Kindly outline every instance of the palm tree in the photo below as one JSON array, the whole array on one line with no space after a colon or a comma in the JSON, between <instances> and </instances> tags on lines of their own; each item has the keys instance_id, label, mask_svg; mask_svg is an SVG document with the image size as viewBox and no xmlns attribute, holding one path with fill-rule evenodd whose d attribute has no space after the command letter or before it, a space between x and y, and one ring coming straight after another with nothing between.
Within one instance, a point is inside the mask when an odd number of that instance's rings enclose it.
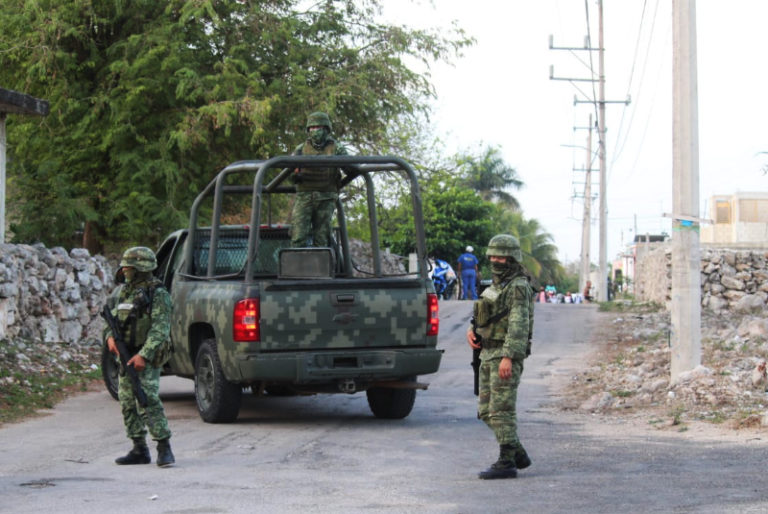
<instances>
[{"instance_id":1,"label":"palm tree","mask_svg":"<svg viewBox=\"0 0 768 514\"><path fill-rule=\"evenodd\" d=\"M510 187L519 190L524 184L517 174L516 170L505 163L498 148L487 147L482 157L467 156L461 159L459 164L465 167L464 175L466 185L477 192L485 201L496 201L508 208L518 210L520 206L518 200L505 189Z\"/></svg>"},{"instance_id":2,"label":"palm tree","mask_svg":"<svg viewBox=\"0 0 768 514\"><path fill-rule=\"evenodd\" d=\"M516 236L520 243L523 256L523 265L540 284L551 284L558 283L564 272L563 267L557 257L557 248L553 243L552 235L544 231L538 220L534 219L525 219L522 213L513 211L505 211L500 218L500 228L502 232L508 233Z\"/></svg>"}]
</instances>

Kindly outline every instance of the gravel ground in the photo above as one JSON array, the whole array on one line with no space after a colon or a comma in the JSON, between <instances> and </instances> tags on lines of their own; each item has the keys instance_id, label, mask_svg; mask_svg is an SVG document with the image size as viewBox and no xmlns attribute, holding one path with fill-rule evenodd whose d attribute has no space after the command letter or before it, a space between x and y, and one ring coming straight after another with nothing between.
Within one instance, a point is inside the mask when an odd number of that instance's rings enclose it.
<instances>
[{"instance_id":1,"label":"gravel ground","mask_svg":"<svg viewBox=\"0 0 768 514\"><path fill-rule=\"evenodd\" d=\"M650 306L626 305L626 311L604 313L606 321L598 332L588 367L572 377L563 394L559 407L566 410L613 418L629 418L664 429L685 431L690 422L706 422L728 430L759 428L768 425L768 398L764 368L757 368L768 356L768 320L754 314L733 314L719 315L702 311L702 364L693 371L683 373L675 383L670 383L670 326L669 313L656 311Z\"/></svg>"}]
</instances>

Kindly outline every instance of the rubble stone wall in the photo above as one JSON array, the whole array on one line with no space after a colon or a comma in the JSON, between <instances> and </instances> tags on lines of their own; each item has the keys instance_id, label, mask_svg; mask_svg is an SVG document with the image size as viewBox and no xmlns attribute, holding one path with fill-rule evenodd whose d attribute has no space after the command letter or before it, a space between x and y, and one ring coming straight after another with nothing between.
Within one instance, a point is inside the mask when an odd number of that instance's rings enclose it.
<instances>
[{"instance_id":1,"label":"rubble stone wall","mask_svg":"<svg viewBox=\"0 0 768 514\"><path fill-rule=\"evenodd\" d=\"M702 307L715 312L727 311L738 312L763 312L768 301L768 270L766 266L768 255L767 250L701 248L701 269ZM671 301L671 246L664 245L638 258L635 268L635 297L642 301L652 301L665 305L669 310Z\"/></svg>"},{"instance_id":2,"label":"rubble stone wall","mask_svg":"<svg viewBox=\"0 0 768 514\"><path fill-rule=\"evenodd\" d=\"M59 246L48 250L43 244L26 245L0 244L0 339L14 339L19 338L53 343L58 342L85 344L99 343L103 324L99 312L113 286L113 269L103 256L91 256L86 249L74 249L69 252Z\"/></svg>"},{"instance_id":3,"label":"rubble stone wall","mask_svg":"<svg viewBox=\"0 0 768 514\"><path fill-rule=\"evenodd\" d=\"M114 285L114 268L106 258L99 255L92 257L86 249L78 248L68 252L62 247L47 249L43 244L29 245L0 244L0 339L21 339L51 343L99 344L104 323L99 313ZM402 258L387 252L382 252L382 268L385 273L401 273L405 271ZM357 241L351 241L351 251L356 262L370 263L372 253L368 244Z\"/></svg>"}]
</instances>

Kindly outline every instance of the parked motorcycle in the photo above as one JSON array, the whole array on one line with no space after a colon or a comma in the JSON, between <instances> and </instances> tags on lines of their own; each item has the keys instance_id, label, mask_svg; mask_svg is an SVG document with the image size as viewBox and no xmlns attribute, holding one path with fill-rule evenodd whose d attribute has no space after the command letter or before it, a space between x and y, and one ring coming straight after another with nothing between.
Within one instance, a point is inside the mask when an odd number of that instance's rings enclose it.
<instances>
[{"instance_id":1,"label":"parked motorcycle","mask_svg":"<svg viewBox=\"0 0 768 514\"><path fill-rule=\"evenodd\" d=\"M433 281L435 289L438 299L442 299L446 300L454 297L457 281L457 275L449 263L440 259L435 259L430 261L432 265L432 269L430 275Z\"/></svg>"}]
</instances>

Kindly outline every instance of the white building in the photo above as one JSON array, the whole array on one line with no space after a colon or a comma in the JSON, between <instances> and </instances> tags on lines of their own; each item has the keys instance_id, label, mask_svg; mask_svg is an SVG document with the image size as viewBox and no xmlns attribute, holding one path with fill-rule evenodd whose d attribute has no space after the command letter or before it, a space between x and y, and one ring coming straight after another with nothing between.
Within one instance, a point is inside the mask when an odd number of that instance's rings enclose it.
<instances>
[{"instance_id":1,"label":"white building","mask_svg":"<svg viewBox=\"0 0 768 514\"><path fill-rule=\"evenodd\" d=\"M714 224L701 224L700 241L702 245L735 248L768 248L768 193L754 192L741 192L730 195L714 195L708 200L707 213L704 217L712 220Z\"/></svg>"}]
</instances>

